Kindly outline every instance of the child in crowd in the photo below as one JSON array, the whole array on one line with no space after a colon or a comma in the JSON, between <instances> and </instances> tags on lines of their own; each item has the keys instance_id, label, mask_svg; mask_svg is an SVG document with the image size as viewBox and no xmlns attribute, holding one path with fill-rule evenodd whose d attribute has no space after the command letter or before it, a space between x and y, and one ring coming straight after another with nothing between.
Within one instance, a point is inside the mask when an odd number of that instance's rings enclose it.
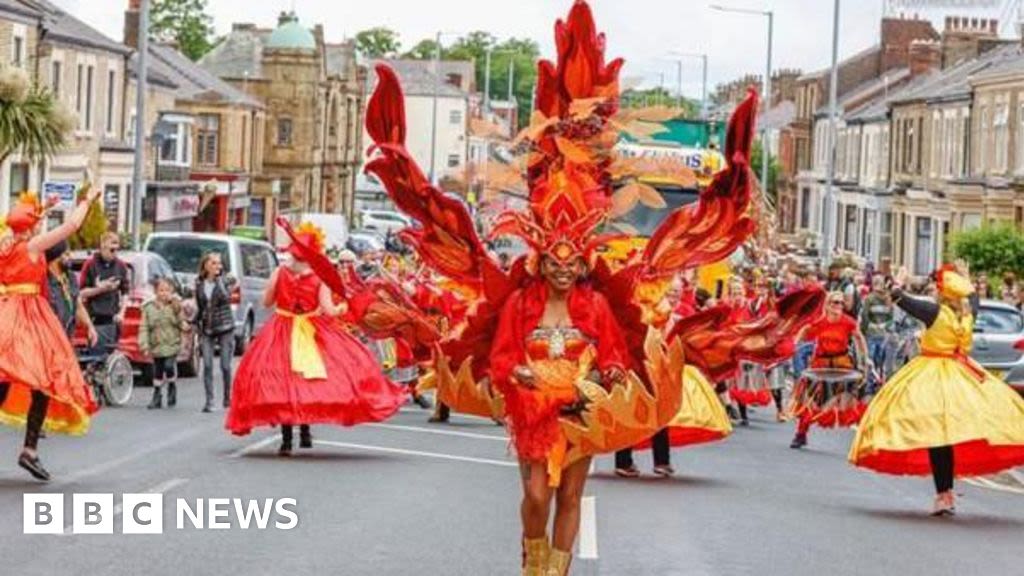
<instances>
[{"instance_id":1,"label":"child in crowd","mask_svg":"<svg viewBox=\"0 0 1024 576\"><path fill-rule=\"evenodd\" d=\"M176 371L177 357L181 349L182 341L182 334L188 327L181 302L170 279L162 277L154 281L155 298L144 305L142 309L142 318L139 330L139 345L143 353L150 355L153 359L153 395L148 409L162 409L163 389L167 389L167 407L176 406Z\"/></svg>"}]
</instances>

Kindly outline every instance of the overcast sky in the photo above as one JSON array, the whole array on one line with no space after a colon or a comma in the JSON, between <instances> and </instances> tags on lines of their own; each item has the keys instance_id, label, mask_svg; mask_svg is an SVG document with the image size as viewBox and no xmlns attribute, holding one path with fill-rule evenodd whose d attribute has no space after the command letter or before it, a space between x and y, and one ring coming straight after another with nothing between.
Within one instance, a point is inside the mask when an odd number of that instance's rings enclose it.
<instances>
[{"instance_id":1,"label":"overcast sky","mask_svg":"<svg viewBox=\"0 0 1024 576\"><path fill-rule=\"evenodd\" d=\"M279 11L294 7L305 24L323 23L329 40L339 40L369 27L386 26L399 32L404 48L444 30L446 43L462 32L485 30L499 37L528 37L538 40L546 57L553 53L553 22L567 13L572 0L208 0L218 34L229 32L232 22L247 21L266 27L274 26ZM658 85L663 73L667 87L675 91L678 73L671 52L704 52L710 55L710 84L733 79L745 73L764 73L766 52L767 19L760 16L722 13L710 9L711 0L591 0L599 28L607 32L609 55L627 59L626 77L643 77L646 85ZM727 6L775 11L774 68L797 68L808 71L826 67L830 61L832 6L831 0L714 0ZM844 0L841 14L840 55L852 54L877 42L884 0ZM114 38L121 39L126 0L52 0ZM692 96L700 95L700 63L694 58L684 62L684 92ZM984 10L960 11L955 14L1000 17L999 4L1012 0L973 0L997 6ZM928 15L939 22L943 13L932 12Z\"/></svg>"}]
</instances>

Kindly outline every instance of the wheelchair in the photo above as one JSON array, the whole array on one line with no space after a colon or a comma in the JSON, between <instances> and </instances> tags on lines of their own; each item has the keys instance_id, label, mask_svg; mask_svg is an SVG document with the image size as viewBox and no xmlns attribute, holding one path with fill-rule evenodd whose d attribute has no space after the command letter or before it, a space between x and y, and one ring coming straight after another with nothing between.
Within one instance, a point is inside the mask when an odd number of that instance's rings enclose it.
<instances>
[{"instance_id":1,"label":"wheelchair","mask_svg":"<svg viewBox=\"0 0 1024 576\"><path fill-rule=\"evenodd\" d=\"M113 406L123 406L130 401L134 387L134 373L132 365L127 356L118 349L116 329L110 333L100 328L97 346L76 349L79 363L86 381L93 389L96 400L100 405Z\"/></svg>"}]
</instances>

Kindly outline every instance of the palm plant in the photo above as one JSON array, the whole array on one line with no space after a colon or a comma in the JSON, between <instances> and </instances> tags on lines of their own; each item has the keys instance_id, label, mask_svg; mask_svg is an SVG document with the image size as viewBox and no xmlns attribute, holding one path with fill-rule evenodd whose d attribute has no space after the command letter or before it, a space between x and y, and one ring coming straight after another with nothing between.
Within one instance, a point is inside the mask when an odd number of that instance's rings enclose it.
<instances>
[{"instance_id":1,"label":"palm plant","mask_svg":"<svg viewBox=\"0 0 1024 576\"><path fill-rule=\"evenodd\" d=\"M56 101L48 90L32 85L26 73L17 67L0 67L0 165L13 153L20 153L26 161L37 162L54 155L64 146L66 135L73 127L74 119L69 111Z\"/></svg>"}]
</instances>

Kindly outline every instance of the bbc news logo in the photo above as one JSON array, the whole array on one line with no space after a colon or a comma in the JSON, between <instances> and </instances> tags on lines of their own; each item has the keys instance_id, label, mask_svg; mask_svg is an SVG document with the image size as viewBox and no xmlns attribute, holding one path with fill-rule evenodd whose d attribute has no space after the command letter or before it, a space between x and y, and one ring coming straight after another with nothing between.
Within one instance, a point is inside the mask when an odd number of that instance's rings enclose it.
<instances>
[{"instance_id":1,"label":"bbc news logo","mask_svg":"<svg viewBox=\"0 0 1024 576\"><path fill-rule=\"evenodd\" d=\"M259 529L292 530L298 526L297 500L291 498L252 500L233 498L201 498L193 500L179 498L174 501L175 529L180 530L191 529L202 530ZM164 494L123 494L120 506L115 506L113 494L72 494L70 534L115 534L115 518L120 517L120 533L131 535L164 534ZM58 493L23 494L23 534L66 534L68 526L65 522L65 495Z\"/></svg>"}]
</instances>

